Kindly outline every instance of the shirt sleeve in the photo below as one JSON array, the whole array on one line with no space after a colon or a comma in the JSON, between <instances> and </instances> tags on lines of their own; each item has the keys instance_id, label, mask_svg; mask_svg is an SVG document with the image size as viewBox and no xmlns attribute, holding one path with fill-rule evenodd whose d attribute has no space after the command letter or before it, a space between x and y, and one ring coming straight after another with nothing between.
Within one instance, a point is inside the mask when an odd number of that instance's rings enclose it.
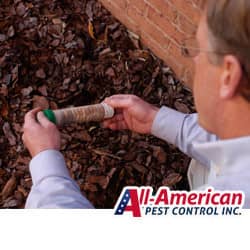
<instances>
[{"instance_id":1,"label":"shirt sleeve","mask_svg":"<svg viewBox=\"0 0 250 250\"><path fill-rule=\"evenodd\" d=\"M193 148L193 143L200 143L214 141L218 140L216 135L209 133L201 127L199 126L197 118L198 118L197 113L191 114L185 114L172 109L167 107L162 107L158 112L154 120L152 127L151 133L157 137L170 143L176 146L183 152L199 162L204 165L209 166L209 159L202 156Z\"/></svg>"},{"instance_id":2,"label":"shirt sleeve","mask_svg":"<svg viewBox=\"0 0 250 250\"><path fill-rule=\"evenodd\" d=\"M40 153L33 158L30 163L30 169L33 185L30 192L25 205L25 208L93 208L92 204L82 195L80 190L77 184L70 176L67 168L65 162L63 155L59 151L55 150L47 150Z\"/></svg>"}]
</instances>

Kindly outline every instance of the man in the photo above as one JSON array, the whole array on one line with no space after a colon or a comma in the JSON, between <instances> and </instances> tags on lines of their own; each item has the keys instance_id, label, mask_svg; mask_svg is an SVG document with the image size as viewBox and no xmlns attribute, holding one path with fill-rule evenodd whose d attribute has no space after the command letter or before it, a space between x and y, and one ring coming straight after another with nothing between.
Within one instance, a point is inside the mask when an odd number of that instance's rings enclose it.
<instances>
[{"instance_id":1,"label":"man","mask_svg":"<svg viewBox=\"0 0 250 250\"><path fill-rule=\"evenodd\" d=\"M250 50L250 0L237 1L233 0L208 0L200 21L196 37L198 46L184 48L190 55L194 53L195 73L195 79L192 87L196 106L198 114L183 114L167 107L157 108L132 95L117 95L106 98L105 102L116 109L116 115L111 119L104 122L104 126L113 130L122 129L129 129L139 133L150 133L162 139L174 144L194 159L191 163L188 175L191 189L205 189L208 185L220 190L241 190L245 192L245 207L250 208L250 156L249 152L250 144ZM49 148L58 149L58 145L49 145L52 147L42 146L38 151L43 151ZM24 138L32 138L32 133L28 135L29 125L24 132ZM26 146L31 150L36 144L35 140ZM38 128L33 133L42 133ZM25 123L27 124L30 119L28 116ZM41 170L40 166L35 166L34 168ZM50 164L47 168L54 166Z\"/></svg>"}]
</instances>

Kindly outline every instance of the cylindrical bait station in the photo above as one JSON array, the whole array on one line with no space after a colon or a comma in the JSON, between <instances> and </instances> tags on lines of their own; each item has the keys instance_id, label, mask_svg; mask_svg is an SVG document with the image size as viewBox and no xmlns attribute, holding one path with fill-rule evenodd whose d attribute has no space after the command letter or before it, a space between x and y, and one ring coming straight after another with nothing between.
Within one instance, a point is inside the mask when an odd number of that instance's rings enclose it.
<instances>
[{"instance_id":1,"label":"cylindrical bait station","mask_svg":"<svg viewBox=\"0 0 250 250\"><path fill-rule=\"evenodd\" d=\"M57 125L61 126L68 123L81 123L93 121L99 122L105 119L113 117L114 113L114 109L110 106L105 103L99 103L101 104L90 105L78 107L69 108L56 110L44 110L43 112L44 114L49 120Z\"/></svg>"}]
</instances>

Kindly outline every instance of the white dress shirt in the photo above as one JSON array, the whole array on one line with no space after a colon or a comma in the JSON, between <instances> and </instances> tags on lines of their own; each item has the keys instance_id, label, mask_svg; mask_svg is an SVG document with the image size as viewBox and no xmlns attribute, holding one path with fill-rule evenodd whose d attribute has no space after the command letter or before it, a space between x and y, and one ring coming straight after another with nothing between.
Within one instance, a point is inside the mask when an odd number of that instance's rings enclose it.
<instances>
[{"instance_id":1,"label":"white dress shirt","mask_svg":"<svg viewBox=\"0 0 250 250\"><path fill-rule=\"evenodd\" d=\"M33 185L30 192L26 202L25 208L93 208L90 202L82 195L80 190L76 182L70 177L68 169L67 169L63 155L59 151L53 150L47 150L40 153L33 158L30 163L30 169Z\"/></svg>"},{"instance_id":2,"label":"white dress shirt","mask_svg":"<svg viewBox=\"0 0 250 250\"><path fill-rule=\"evenodd\" d=\"M209 186L211 186L218 190L242 190L245 194L245 208L250 208L250 136L226 140L221 140L214 135L207 132L197 124L197 114L184 114L163 106L157 114L152 127L152 134L177 146L182 151L191 157L195 160L191 162L188 173L189 182L191 189L204 189Z\"/></svg>"}]
</instances>

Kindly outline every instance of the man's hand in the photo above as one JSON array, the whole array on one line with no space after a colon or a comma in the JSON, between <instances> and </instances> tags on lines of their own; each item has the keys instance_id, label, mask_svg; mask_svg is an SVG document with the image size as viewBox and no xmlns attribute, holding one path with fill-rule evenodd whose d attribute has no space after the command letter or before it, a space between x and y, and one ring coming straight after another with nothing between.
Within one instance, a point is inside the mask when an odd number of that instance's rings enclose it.
<instances>
[{"instance_id":1,"label":"man's hand","mask_svg":"<svg viewBox=\"0 0 250 250\"><path fill-rule=\"evenodd\" d=\"M138 97L134 95L114 95L107 98L103 101L117 110L115 116L110 119L108 119L103 122L103 126L110 129L115 130L129 129L135 132L146 134L151 132L152 124L157 113L159 109L156 107L144 101Z\"/></svg>"},{"instance_id":2,"label":"man's hand","mask_svg":"<svg viewBox=\"0 0 250 250\"><path fill-rule=\"evenodd\" d=\"M38 112L42 109L37 108L32 110L25 115L25 120L23 128L24 133L23 134L22 138L25 145L29 151L32 157L36 156L39 153L45 150L52 149L59 150L60 148L60 134L56 126L46 118L42 112Z\"/></svg>"}]
</instances>

